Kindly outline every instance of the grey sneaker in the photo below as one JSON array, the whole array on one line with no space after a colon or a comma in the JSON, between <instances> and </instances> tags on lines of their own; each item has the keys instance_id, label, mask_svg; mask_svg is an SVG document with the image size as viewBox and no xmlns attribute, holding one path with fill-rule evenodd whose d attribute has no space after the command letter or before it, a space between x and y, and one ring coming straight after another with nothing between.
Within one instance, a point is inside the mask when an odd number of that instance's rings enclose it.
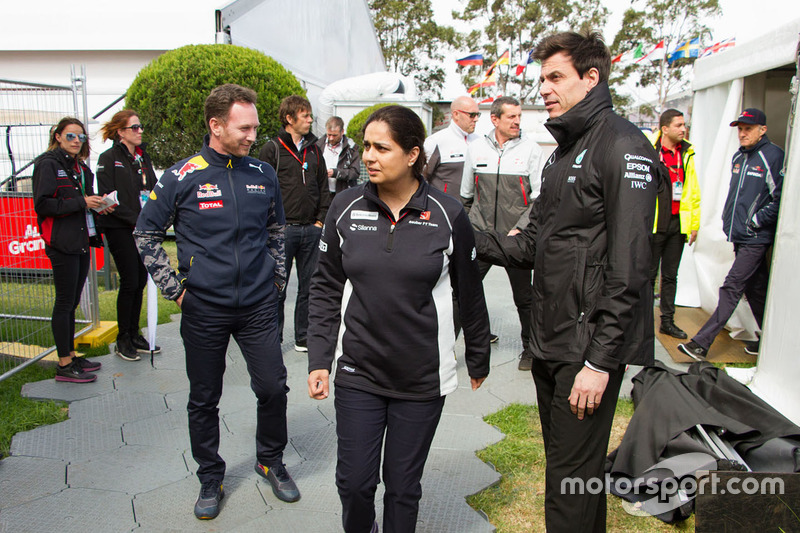
<instances>
[{"instance_id":1,"label":"grey sneaker","mask_svg":"<svg viewBox=\"0 0 800 533\"><path fill-rule=\"evenodd\" d=\"M301 498L300 493L295 483L282 463L268 467L256 462L255 467L255 471L261 476L269 482L276 497L281 500L287 502L296 502Z\"/></svg>"},{"instance_id":2,"label":"grey sneaker","mask_svg":"<svg viewBox=\"0 0 800 533\"><path fill-rule=\"evenodd\" d=\"M533 356L526 351L523 351L519 356L518 370L523 371L531 371L532 367Z\"/></svg>"},{"instance_id":3,"label":"grey sneaker","mask_svg":"<svg viewBox=\"0 0 800 533\"><path fill-rule=\"evenodd\" d=\"M687 355L691 358L697 361L705 361L708 353L708 349L704 348L697 343L693 341L689 341L688 343L678 345L678 350Z\"/></svg>"},{"instance_id":4,"label":"grey sneaker","mask_svg":"<svg viewBox=\"0 0 800 533\"><path fill-rule=\"evenodd\" d=\"M197 518L203 520L207 520L215 518L219 514L220 508L220 503L224 496L223 486L221 482L217 480L213 480L202 484L201 490L195 504L194 513Z\"/></svg>"}]
</instances>

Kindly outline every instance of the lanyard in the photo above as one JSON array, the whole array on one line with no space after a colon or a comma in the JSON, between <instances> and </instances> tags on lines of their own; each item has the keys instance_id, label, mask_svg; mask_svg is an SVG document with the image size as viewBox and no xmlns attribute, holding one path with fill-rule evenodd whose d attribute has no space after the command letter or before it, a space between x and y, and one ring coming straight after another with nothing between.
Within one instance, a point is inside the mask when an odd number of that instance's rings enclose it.
<instances>
[{"instance_id":1,"label":"lanyard","mask_svg":"<svg viewBox=\"0 0 800 533\"><path fill-rule=\"evenodd\" d=\"M302 172L302 176L303 184L306 185L305 175L305 171L307 167L306 158L307 147L304 147L303 152L303 158L301 162L300 158L284 143L283 139L279 139L280 142L292 156L295 159L301 164Z\"/></svg>"},{"instance_id":2,"label":"lanyard","mask_svg":"<svg viewBox=\"0 0 800 533\"><path fill-rule=\"evenodd\" d=\"M84 173L81 164L79 163L76 158L74 170L76 171L75 177L77 180L77 172L80 172L79 187L82 196L86 196L85 195Z\"/></svg>"}]
</instances>

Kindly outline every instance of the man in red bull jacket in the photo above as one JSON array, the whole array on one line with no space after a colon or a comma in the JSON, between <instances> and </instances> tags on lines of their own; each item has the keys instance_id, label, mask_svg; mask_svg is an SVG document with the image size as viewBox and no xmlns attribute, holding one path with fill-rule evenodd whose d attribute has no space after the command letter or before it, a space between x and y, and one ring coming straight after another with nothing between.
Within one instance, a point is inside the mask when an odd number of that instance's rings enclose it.
<instances>
[{"instance_id":1,"label":"man in red bull jacket","mask_svg":"<svg viewBox=\"0 0 800 533\"><path fill-rule=\"evenodd\" d=\"M198 465L197 475L202 486L193 511L198 519L214 519L219 512L226 464L218 452L220 438L218 404L221 397L227 347L232 334L247 363L252 389L257 397L256 472L269 482L275 495L283 501L296 502L301 495L282 462L287 439L287 374L279 344L277 310L279 292L285 286L284 231L285 218L277 178L271 166L248 156L259 124L254 90L227 83L214 89L205 102L205 119L209 132L200 152L168 169L161 177L140 214L134 234L145 266L165 297L176 302L182 309L181 332L186 354L186 369L190 384L188 414L192 454ZM174 271L161 244L170 225L174 227L178 248L178 267Z\"/></svg>"}]
</instances>

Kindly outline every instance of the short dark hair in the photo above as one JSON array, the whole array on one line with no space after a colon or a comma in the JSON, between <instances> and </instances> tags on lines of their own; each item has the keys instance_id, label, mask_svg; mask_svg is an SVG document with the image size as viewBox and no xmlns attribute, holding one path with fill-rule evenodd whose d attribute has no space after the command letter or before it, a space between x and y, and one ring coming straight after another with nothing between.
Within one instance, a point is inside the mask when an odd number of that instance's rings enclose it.
<instances>
[{"instance_id":1,"label":"short dark hair","mask_svg":"<svg viewBox=\"0 0 800 533\"><path fill-rule=\"evenodd\" d=\"M331 116L326 122L326 129L335 129L344 130L344 124L343 119L337 116Z\"/></svg>"},{"instance_id":2,"label":"short dark hair","mask_svg":"<svg viewBox=\"0 0 800 533\"><path fill-rule=\"evenodd\" d=\"M298 113L302 111L311 111L312 109L310 102L305 97L298 95L291 95L284 98L281 102L279 108L279 116L282 126L286 127L289 123L286 117L289 116L296 118Z\"/></svg>"},{"instance_id":3,"label":"short dark hair","mask_svg":"<svg viewBox=\"0 0 800 533\"><path fill-rule=\"evenodd\" d=\"M659 128L666 127L670 126L674 118L679 117L683 117L684 115L682 112L676 109L667 109L660 115L659 124Z\"/></svg>"},{"instance_id":4,"label":"short dark hair","mask_svg":"<svg viewBox=\"0 0 800 533\"><path fill-rule=\"evenodd\" d=\"M213 89L205 101L204 110L204 115L206 126L210 130L209 122L211 118L215 118L222 123L226 123L229 117L230 111L234 103L246 103L255 105L257 102L257 94L254 90L234 84L224 84Z\"/></svg>"},{"instance_id":5,"label":"short dark hair","mask_svg":"<svg viewBox=\"0 0 800 533\"><path fill-rule=\"evenodd\" d=\"M86 135L86 141L82 143L81 149L76 158L81 161L88 159L90 152L88 133L83 123L78 119L74 117L63 117L55 127L51 128L49 142L48 150L53 150L60 147L60 143L56 140L56 134L61 135L65 128L70 125L76 125L80 127Z\"/></svg>"},{"instance_id":6,"label":"short dark hair","mask_svg":"<svg viewBox=\"0 0 800 533\"><path fill-rule=\"evenodd\" d=\"M574 32L562 32L543 38L536 46L533 52L533 57L541 62L560 52L564 53L569 56L574 67L581 78L592 68L597 68L600 82L608 81L611 67L611 59L610 52L602 39L602 35L596 31L586 30L580 33Z\"/></svg>"},{"instance_id":7,"label":"short dark hair","mask_svg":"<svg viewBox=\"0 0 800 533\"><path fill-rule=\"evenodd\" d=\"M503 112L502 106L505 105L520 106L520 102L514 98L509 96L503 96L494 100L491 106L490 110L490 114L499 118Z\"/></svg>"},{"instance_id":8,"label":"short dark hair","mask_svg":"<svg viewBox=\"0 0 800 533\"><path fill-rule=\"evenodd\" d=\"M383 122L388 126L391 137L402 149L405 153L409 153L414 147L418 147L420 152L412 168L414 176L420 176L426 163L426 158L424 149L425 133L425 128L422 121L416 113L407 107L398 105L390 105L376 110L367 118L362 131L362 137L368 125L373 122Z\"/></svg>"}]
</instances>

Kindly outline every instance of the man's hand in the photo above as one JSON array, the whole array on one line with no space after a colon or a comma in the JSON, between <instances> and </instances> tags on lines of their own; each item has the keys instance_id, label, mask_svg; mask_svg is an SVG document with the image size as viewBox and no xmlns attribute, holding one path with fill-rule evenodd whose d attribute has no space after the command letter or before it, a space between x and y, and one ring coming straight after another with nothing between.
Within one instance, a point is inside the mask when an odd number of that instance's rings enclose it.
<instances>
[{"instance_id":1,"label":"man's hand","mask_svg":"<svg viewBox=\"0 0 800 533\"><path fill-rule=\"evenodd\" d=\"M314 225L317 227L322 228L324 224L322 221L317 220Z\"/></svg>"},{"instance_id":2,"label":"man's hand","mask_svg":"<svg viewBox=\"0 0 800 533\"><path fill-rule=\"evenodd\" d=\"M688 241L688 245L690 246L696 241L697 233L698 233L697 230L692 230L689 237Z\"/></svg>"},{"instance_id":3,"label":"man's hand","mask_svg":"<svg viewBox=\"0 0 800 533\"><path fill-rule=\"evenodd\" d=\"M327 175L329 178L333 177L333 169L329 169L331 168L327 169Z\"/></svg>"},{"instance_id":4,"label":"man's hand","mask_svg":"<svg viewBox=\"0 0 800 533\"><path fill-rule=\"evenodd\" d=\"M329 394L329 371L324 369L318 369L309 373L308 382L308 388L309 396L314 399L321 400L327 398Z\"/></svg>"},{"instance_id":5,"label":"man's hand","mask_svg":"<svg viewBox=\"0 0 800 533\"><path fill-rule=\"evenodd\" d=\"M474 391L478 389L482 384L485 380L486 376L479 378L470 378L472 390Z\"/></svg>"},{"instance_id":6,"label":"man's hand","mask_svg":"<svg viewBox=\"0 0 800 533\"><path fill-rule=\"evenodd\" d=\"M181 306L182 308L182 304L186 291L186 289L184 289L181 293L179 297L175 300L180 309Z\"/></svg>"},{"instance_id":7,"label":"man's hand","mask_svg":"<svg viewBox=\"0 0 800 533\"><path fill-rule=\"evenodd\" d=\"M514 236L522 232L520 230L516 228L512 228L508 233L507 236Z\"/></svg>"},{"instance_id":8,"label":"man's hand","mask_svg":"<svg viewBox=\"0 0 800 533\"><path fill-rule=\"evenodd\" d=\"M608 373L598 372L587 367L584 367L579 371L574 380L570 395L568 399L572 413L577 415L579 420L583 420L585 414L592 415L595 409L599 408L602 396L608 383L609 378Z\"/></svg>"}]
</instances>

